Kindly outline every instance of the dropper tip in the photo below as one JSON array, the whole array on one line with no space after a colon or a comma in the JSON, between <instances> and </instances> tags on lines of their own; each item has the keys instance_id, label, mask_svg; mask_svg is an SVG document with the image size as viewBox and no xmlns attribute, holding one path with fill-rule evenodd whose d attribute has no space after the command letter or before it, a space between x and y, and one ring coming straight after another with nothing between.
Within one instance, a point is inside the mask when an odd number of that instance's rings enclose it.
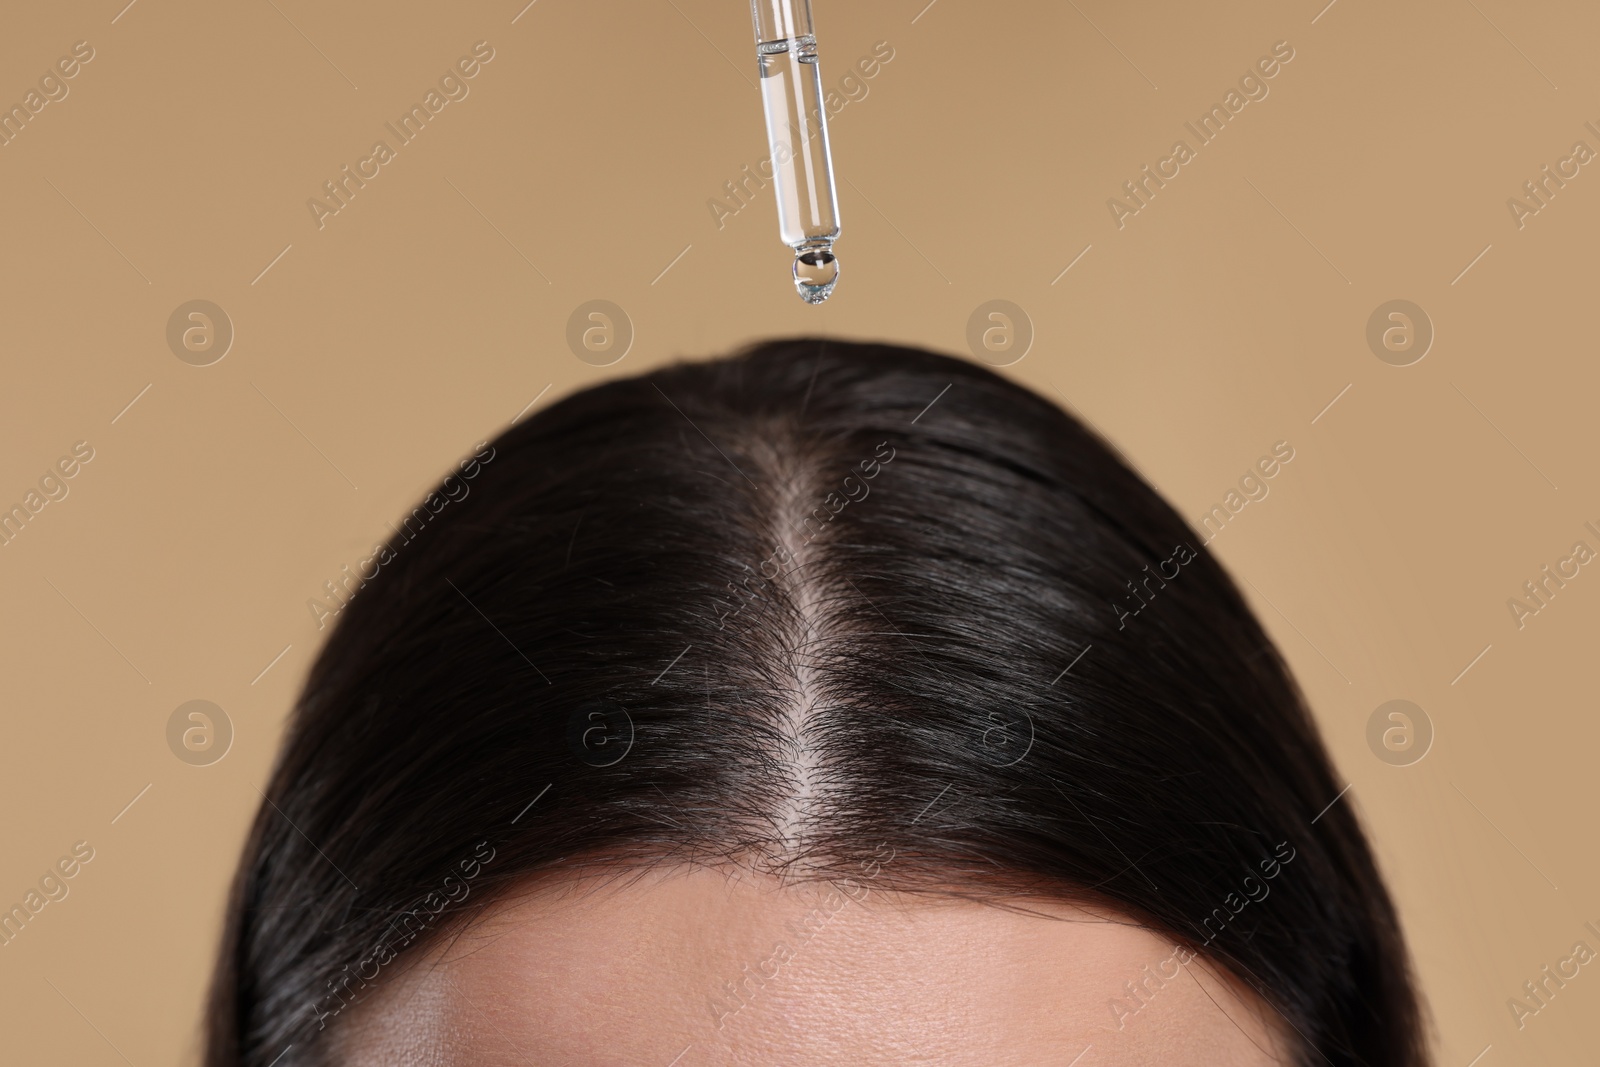
<instances>
[{"instance_id":1,"label":"dropper tip","mask_svg":"<svg viewBox=\"0 0 1600 1067\"><path fill-rule=\"evenodd\" d=\"M813 305L822 303L831 295L839 277L840 269L838 258L831 252L831 245L797 248L793 269L796 290L804 301Z\"/></svg>"}]
</instances>

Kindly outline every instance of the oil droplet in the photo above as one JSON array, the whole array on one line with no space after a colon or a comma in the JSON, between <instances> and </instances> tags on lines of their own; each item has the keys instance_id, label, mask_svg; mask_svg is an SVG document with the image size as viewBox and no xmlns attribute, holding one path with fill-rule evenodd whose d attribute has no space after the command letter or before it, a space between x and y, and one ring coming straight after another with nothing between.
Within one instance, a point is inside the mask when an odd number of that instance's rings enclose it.
<instances>
[{"instance_id":1,"label":"oil droplet","mask_svg":"<svg viewBox=\"0 0 1600 1067\"><path fill-rule=\"evenodd\" d=\"M811 304L820 304L830 296L838 280L840 270L838 258L832 253L830 245L797 248L793 269L796 288L802 299Z\"/></svg>"}]
</instances>

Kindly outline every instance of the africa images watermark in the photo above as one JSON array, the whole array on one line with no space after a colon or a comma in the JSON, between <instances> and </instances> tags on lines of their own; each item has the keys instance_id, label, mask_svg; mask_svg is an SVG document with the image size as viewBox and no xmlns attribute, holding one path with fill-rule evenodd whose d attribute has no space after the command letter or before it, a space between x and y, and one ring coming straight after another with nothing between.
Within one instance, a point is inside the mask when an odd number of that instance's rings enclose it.
<instances>
[{"instance_id":1,"label":"africa images watermark","mask_svg":"<svg viewBox=\"0 0 1600 1067\"><path fill-rule=\"evenodd\" d=\"M841 482L839 491L829 491L821 502L797 526L805 532L800 548L810 544L832 520L852 502L865 500L872 490L867 483L876 477L896 456L896 451L886 440L876 445L873 457L859 462ZM718 630L724 628L730 620L737 617L751 601L762 599L761 591L751 588L753 581L768 586L783 574L795 561L799 550L781 544L759 565L757 573L748 575L739 583L729 582L728 587L739 601L737 606L721 611L718 617ZM775 568L769 576L766 570L768 566Z\"/></svg>"},{"instance_id":2,"label":"africa images watermark","mask_svg":"<svg viewBox=\"0 0 1600 1067\"><path fill-rule=\"evenodd\" d=\"M481 72L482 66L494 60L496 52L486 40L473 44L471 54L460 57L453 66L440 76L437 89L429 88L421 103L415 103L394 123L384 123L396 141L396 147L381 139L374 142L368 155L358 160L353 168L348 164L341 167L338 176L322 183L328 202L314 197L305 202L317 229L324 229L327 217L339 214L368 182L379 176L382 167L397 158L398 148L410 144L450 103L464 101L471 91L468 82Z\"/></svg>"},{"instance_id":3,"label":"africa images watermark","mask_svg":"<svg viewBox=\"0 0 1600 1067\"><path fill-rule=\"evenodd\" d=\"M1523 183L1524 200L1514 196L1507 199L1506 206L1518 231L1525 227L1527 219L1539 213L1566 183L1580 174L1582 167L1596 158L1596 152L1583 139L1574 142L1568 155L1557 160L1554 169L1548 164L1542 166L1540 176ZM1586 121L1583 126L1600 139L1600 128L1592 121Z\"/></svg>"},{"instance_id":4,"label":"africa images watermark","mask_svg":"<svg viewBox=\"0 0 1600 1067\"><path fill-rule=\"evenodd\" d=\"M82 867L94 859L96 850L86 841L78 841L72 846L71 853L60 858L38 879L38 889L30 888L21 902L0 913L0 947L5 947L18 937L28 923L33 922L49 903L63 901L71 890L66 880L76 877Z\"/></svg>"},{"instance_id":5,"label":"africa images watermark","mask_svg":"<svg viewBox=\"0 0 1600 1067\"><path fill-rule=\"evenodd\" d=\"M1582 539L1573 544L1568 555L1558 558L1554 564L1545 564L1534 578L1523 583L1523 599L1514 596L1507 599L1507 607L1518 630L1525 628L1528 619L1538 614L1547 607L1558 591L1566 587L1567 582L1579 576L1582 567L1596 558L1596 552ZM1591 521L1584 524L1586 531L1600 539L1600 529Z\"/></svg>"},{"instance_id":6,"label":"africa images watermark","mask_svg":"<svg viewBox=\"0 0 1600 1067\"><path fill-rule=\"evenodd\" d=\"M21 134L30 122L34 122L49 104L64 101L70 93L68 81L80 74L82 66L95 59L96 52L87 40L80 40L72 45L71 54L60 57L37 81L37 88L29 88L19 102L0 112L0 147L6 147Z\"/></svg>"},{"instance_id":7,"label":"africa images watermark","mask_svg":"<svg viewBox=\"0 0 1600 1067\"><path fill-rule=\"evenodd\" d=\"M1137 215L1167 182L1179 176L1182 167L1197 158L1199 149L1216 139L1231 120L1239 115L1251 101L1263 101L1271 92L1267 83L1295 58L1295 51L1286 39L1272 44L1271 54L1259 57L1252 68L1238 79L1238 89L1230 88L1219 103L1214 103L1206 113L1194 122L1185 122L1184 126L1196 140L1195 148L1182 139L1175 141L1168 155L1158 160L1154 165L1144 164L1139 176L1122 184L1127 200L1111 197L1105 201L1112 221L1119 230L1125 228L1127 218Z\"/></svg>"},{"instance_id":8,"label":"africa images watermark","mask_svg":"<svg viewBox=\"0 0 1600 1067\"><path fill-rule=\"evenodd\" d=\"M40 476L37 489L30 488L19 502L0 512L0 547L6 547L21 533L26 525L42 512L49 503L64 500L70 491L68 481L81 472L82 466L93 460L95 452L87 440L74 443L70 455L63 455Z\"/></svg>"},{"instance_id":9,"label":"africa images watermark","mask_svg":"<svg viewBox=\"0 0 1600 1067\"><path fill-rule=\"evenodd\" d=\"M821 902L796 920L790 920L786 925L795 942L791 945L787 940L777 940L772 951L752 968L748 963L741 965L739 978L722 982L723 1000L708 995L707 1005L716 1029L720 1030L762 992L766 985L779 977L783 965L791 961L800 950L821 932L850 901L861 902L870 894L870 888L866 883L876 879L885 864L893 860L896 851L891 848L889 856L881 861L877 858L888 845L882 841L869 857L858 862L865 881L849 878L842 879L838 887L830 889Z\"/></svg>"},{"instance_id":10,"label":"africa images watermark","mask_svg":"<svg viewBox=\"0 0 1600 1067\"><path fill-rule=\"evenodd\" d=\"M727 218L734 216L756 201L760 192L774 176L774 158L780 167L791 161L789 141L783 140L774 146L773 153L753 166L748 163L742 166L738 177L722 183L726 198L708 197L707 206L718 231L723 229ZM872 52L857 61L851 71L840 78L837 87L826 91L821 106L814 110L807 137L814 137L822 125L820 113L824 108L831 119L851 103L865 100L871 91L869 83L896 56L893 48L887 40L875 42Z\"/></svg>"},{"instance_id":11,"label":"africa images watermark","mask_svg":"<svg viewBox=\"0 0 1600 1067\"><path fill-rule=\"evenodd\" d=\"M397 558L397 551L417 537L430 520L452 502L463 501L471 490L466 483L481 473L482 466L494 460L496 452L487 442L479 442L475 454L458 462L459 477L454 473L445 477L441 485L442 492L430 492L418 507L403 519L391 547L381 542L374 544L372 554L358 563L354 574L348 564L342 566L338 583L328 579L322 583L331 605L316 597L308 598L307 607L321 630L340 613L366 584L377 576L381 568Z\"/></svg>"},{"instance_id":12,"label":"africa images watermark","mask_svg":"<svg viewBox=\"0 0 1600 1067\"><path fill-rule=\"evenodd\" d=\"M1270 454L1261 456L1238 480L1238 489L1230 489L1219 504L1214 504L1201 520L1198 527L1207 534L1201 545L1209 545L1228 523L1251 503L1266 499L1270 492L1269 483L1296 454L1288 441L1277 441ZM1126 629L1129 620L1151 605L1169 582L1181 576L1181 568L1196 559L1199 553L1191 544L1184 542L1174 546L1170 556L1156 563L1154 572L1148 563L1142 567L1142 576L1124 582L1130 594L1110 603L1120 630Z\"/></svg>"},{"instance_id":13,"label":"africa images watermark","mask_svg":"<svg viewBox=\"0 0 1600 1067\"><path fill-rule=\"evenodd\" d=\"M1516 997L1507 998L1507 1007L1519 1030L1525 1029L1527 1019L1540 1013L1567 983L1580 975L1581 969L1596 958L1596 952L1585 940L1575 942L1569 954L1552 965L1544 965L1535 980L1524 981L1523 988L1525 999ZM1600 928L1592 921L1587 921L1584 929L1600 939Z\"/></svg>"},{"instance_id":14,"label":"africa images watermark","mask_svg":"<svg viewBox=\"0 0 1600 1067\"><path fill-rule=\"evenodd\" d=\"M1275 845L1273 856L1260 860L1261 878L1252 873L1242 880L1239 892L1232 892L1201 922L1207 936L1201 947L1209 945L1223 934L1229 923L1251 903L1264 901L1271 891L1268 885L1298 853L1286 840ZM1176 978L1199 953L1183 944L1175 944L1172 954L1152 966L1147 963L1137 978L1123 983L1127 998L1113 997L1107 1003L1117 1030L1122 1030L1129 1019L1149 1005L1168 982ZM1168 974L1167 964L1175 965Z\"/></svg>"},{"instance_id":15,"label":"africa images watermark","mask_svg":"<svg viewBox=\"0 0 1600 1067\"><path fill-rule=\"evenodd\" d=\"M1207 534L1204 543L1208 544L1220 534L1228 521L1239 514L1249 503L1264 500L1270 492L1268 481L1280 473L1281 469L1295 458L1295 450L1287 440L1280 440L1273 445L1271 454L1262 456L1238 480L1239 490L1230 489L1224 496L1221 504L1214 504L1200 521L1199 528Z\"/></svg>"},{"instance_id":16,"label":"africa images watermark","mask_svg":"<svg viewBox=\"0 0 1600 1067\"><path fill-rule=\"evenodd\" d=\"M460 860L455 869L443 879L440 889L430 892L393 916L387 929L374 946L354 965L346 965L341 973L327 980L330 993L319 1001L308 1006L320 1030L326 1028L326 1021L359 999L359 993L379 977L381 969L436 922L439 915L449 906L462 904L470 894L470 883L497 854L485 839L477 844L471 857Z\"/></svg>"},{"instance_id":17,"label":"africa images watermark","mask_svg":"<svg viewBox=\"0 0 1600 1067\"><path fill-rule=\"evenodd\" d=\"M1118 630L1126 629L1128 619L1137 615L1155 599L1161 589L1165 589L1167 581L1178 577L1182 567L1196 558L1198 554L1187 542L1174 546L1173 554L1156 565L1156 573L1152 573L1147 563L1142 569L1145 576L1137 587L1132 579L1125 583L1132 595L1124 598L1129 605L1134 605L1131 610L1122 603L1113 603L1112 606L1119 623ZM1152 589L1150 584L1153 579L1157 584L1157 588ZM1170 575L1165 568L1170 565L1172 569ZM1139 592L1141 585L1145 593Z\"/></svg>"}]
</instances>

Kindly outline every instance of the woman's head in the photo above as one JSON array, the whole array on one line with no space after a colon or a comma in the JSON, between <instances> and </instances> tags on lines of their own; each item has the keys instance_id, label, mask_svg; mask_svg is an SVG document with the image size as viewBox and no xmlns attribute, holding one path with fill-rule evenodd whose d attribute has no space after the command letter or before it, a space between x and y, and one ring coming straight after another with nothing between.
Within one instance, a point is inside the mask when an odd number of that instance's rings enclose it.
<instances>
[{"instance_id":1,"label":"woman's head","mask_svg":"<svg viewBox=\"0 0 1600 1067\"><path fill-rule=\"evenodd\" d=\"M674 1042L691 1063L1063 1063L1093 1045L1102 1064L1160 1051L1170 1062L1421 1063L1417 1010L1393 910L1347 804L1284 664L1203 541L1105 443L1056 406L978 366L907 348L807 338L606 383L548 407L477 450L372 562L311 673L249 843L231 906L211 1016L211 1067L328 1062L641 1064Z\"/></svg>"}]
</instances>

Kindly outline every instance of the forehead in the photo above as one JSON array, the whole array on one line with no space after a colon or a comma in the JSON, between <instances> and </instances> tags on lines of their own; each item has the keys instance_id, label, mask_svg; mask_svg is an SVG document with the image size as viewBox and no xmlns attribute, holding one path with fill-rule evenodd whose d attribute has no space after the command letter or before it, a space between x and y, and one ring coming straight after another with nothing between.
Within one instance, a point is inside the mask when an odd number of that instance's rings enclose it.
<instances>
[{"instance_id":1,"label":"forehead","mask_svg":"<svg viewBox=\"0 0 1600 1067\"><path fill-rule=\"evenodd\" d=\"M433 949L418 965L379 979L372 994L329 1032L347 1067L405 1064L409 1067L721 1067L735 1064L966 1067L1007 1065L1100 1067L1139 1064L1272 1064L1291 1060L1268 1007L1197 959L1184 966L1172 940L1131 922L1061 904L1030 905L1027 913L941 897L896 895L862 885L781 887L765 876L674 870L596 886L542 890L495 905L481 922Z\"/></svg>"}]
</instances>

